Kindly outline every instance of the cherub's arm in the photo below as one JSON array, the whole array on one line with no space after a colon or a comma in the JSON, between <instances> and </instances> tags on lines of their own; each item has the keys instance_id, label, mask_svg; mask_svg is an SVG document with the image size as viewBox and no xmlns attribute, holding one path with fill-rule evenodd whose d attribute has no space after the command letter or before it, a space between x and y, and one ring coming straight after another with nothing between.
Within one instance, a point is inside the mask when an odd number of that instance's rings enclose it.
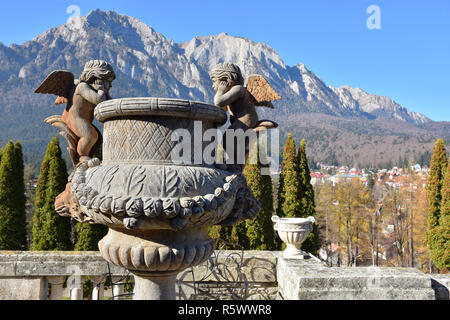
<instances>
[{"instance_id":1,"label":"cherub's arm","mask_svg":"<svg viewBox=\"0 0 450 320\"><path fill-rule=\"evenodd\" d=\"M78 93L85 99L91 103L95 105L107 100L107 94L101 89L96 92L89 84L85 83L80 83L78 87L79 87Z\"/></svg>"},{"instance_id":2,"label":"cherub's arm","mask_svg":"<svg viewBox=\"0 0 450 320\"><path fill-rule=\"evenodd\" d=\"M229 105L235 101L235 100L244 96L246 89L246 88L240 85L236 85L231 88L228 92L224 93L220 90L217 92L214 98L214 104L217 106L221 107L225 107Z\"/></svg>"}]
</instances>

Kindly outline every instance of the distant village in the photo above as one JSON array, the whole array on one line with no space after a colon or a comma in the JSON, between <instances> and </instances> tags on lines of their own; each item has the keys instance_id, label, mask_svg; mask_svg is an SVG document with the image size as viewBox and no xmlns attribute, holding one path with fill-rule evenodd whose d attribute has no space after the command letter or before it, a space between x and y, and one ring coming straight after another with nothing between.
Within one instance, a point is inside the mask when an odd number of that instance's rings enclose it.
<instances>
[{"instance_id":1,"label":"distant village","mask_svg":"<svg viewBox=\"0 0 450 320\"><path fill-rule=\"evenodd\" d=\"M320 183L331 182L334 186L338 181L340 179L350 179L357 178L361 180L366 187L369 182L370 177L377 177L375 181L376 184L386 184L394 188L398 188L402 186L403 181L402 177L408 176L410 173L402 168L394 167L390 169L368 169L350 168L346 166L332 166L321 163L317 163L317 167L321 169L318 171L311 172L311 183L313 186ZM424 187L430 170L426 167L422 167L418 164L416 164L410 168L416 175L424 177Z\"/></svg>"},{"instance_id":2,"label":"distant village","mask_svg":"<svg viewBox=\"0 0 450 320\"><path fill-rule=\"evenodd\" d=\"M423 178L423 186L425 186L427 177L428 177L430 170L427 166L422 167L420 164L416 164L410 167L410 171L395 166L390 169L382 169L350 168L347 166L334 166L318 162L315 167L320 169L319 170L311 171L311 183L314 187L319 184L332 182L333 186L337 183L339 179L346 179L350 180L354 178L360 179L365 186L367 186L371 177L377 177L374 184L380 184L387 185L394 188L402 187L404 179L403 178L409 176L412 171ZM273 176L279 175L281 171L281 164L278 168L271 167L270 174Z\"/></svg>"}]
</instances>

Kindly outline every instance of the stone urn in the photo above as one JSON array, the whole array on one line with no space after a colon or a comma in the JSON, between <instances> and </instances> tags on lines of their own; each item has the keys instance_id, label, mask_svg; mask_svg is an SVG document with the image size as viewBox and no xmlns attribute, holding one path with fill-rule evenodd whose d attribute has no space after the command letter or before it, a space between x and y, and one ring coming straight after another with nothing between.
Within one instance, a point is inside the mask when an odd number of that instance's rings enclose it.
<instances>
[{"instance_id":1,"label":"stone urn","mask_svg":"<svg viewBox=\"0 0 450 320\"><path fill-rule=\"evenodd\" d=\"M103 134L103 158L101 163L97 158L79 165L71 178L71 189L79 203L82 214L79 220L107 225L110 231L99 243L100 254L109 262L127 269L135 275L134 299L144 300L175 299L175 280L178 272L201 263L209 258L215 249L215 241L208 236L208 227L216 224L231 225L241 220L255 217L259 211L259 202L255 199L242 174L221 169L214 163L206 163L201 155L211 147L211 141L201 141L205 130L216 129L227 121L226 113L216 106L186 100L162 98L125 98L106 101L98 105L95 110L95 118L104 123ZM192 139L185 150L193 161L180 161L177 156L181 141L178 132L189 133Z\"/></svg>"},{"instance_id":2,"label":"stone urn","mask_svg":"<svg viewBox=\"0 0 450 320\"><path fill-rule=\"evenodd\" d=\"M310 256L305 252L300 249L301 245L306 239L309 234L313 229L312 225L315 221L314 217L311 216L307 218L281 218L277 216L272 216L272 220L274 223L274 228L277 232L282 241L286 244L286 248L283 252L283 257L287 259L303 259Z\"/></svg>"}]
</instances>

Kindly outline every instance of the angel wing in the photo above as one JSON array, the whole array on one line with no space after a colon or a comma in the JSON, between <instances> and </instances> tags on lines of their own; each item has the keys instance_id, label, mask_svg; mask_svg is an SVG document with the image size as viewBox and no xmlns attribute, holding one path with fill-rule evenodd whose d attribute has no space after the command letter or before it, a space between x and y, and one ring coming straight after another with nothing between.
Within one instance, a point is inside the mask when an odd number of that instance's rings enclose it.
<instances>
[{"instance_id":1,"label":"angel wing","mask_svg":"<svg viewBox=\"0 0 450 320\"><path fill-rule=\"evenodd\" d=\"M74 168L79 161L79 157L77 153L77 146L79 139L76 134L72 131L62 119L62 116L58 115L54 115L45 119L44 122L45 122L61 130L60 135L66 139L68 143L68 149Z\"/></svg>"},{"instance_id":2,"label":"angel wing","mask_svg":"<svg viewBox=\"0 0 450 320\"><path fill-rule=\"evenodd\" d=\"M68 103L71 99L72 91L75 85L75 79L74 75L70 72L62 70L56 70L49 75L35 91L35 93L46 94L53 94L59 97L55 100L55 104Z\"/></svg>"},{"instance_id":3,"label":"angel wing","mask_svg":"<svg viewBox=\"0 0 450 320\"><path fill-rule=\"evenodd\" d=\"M274 105L270 102L281 99L281 96L277 93L275 91L270 85L262 76L258 75L252 75L248 77L247 86L248 91L254 99L255 106L263 106L268 107L274 109Z\"/></svg>"}]
</instances>

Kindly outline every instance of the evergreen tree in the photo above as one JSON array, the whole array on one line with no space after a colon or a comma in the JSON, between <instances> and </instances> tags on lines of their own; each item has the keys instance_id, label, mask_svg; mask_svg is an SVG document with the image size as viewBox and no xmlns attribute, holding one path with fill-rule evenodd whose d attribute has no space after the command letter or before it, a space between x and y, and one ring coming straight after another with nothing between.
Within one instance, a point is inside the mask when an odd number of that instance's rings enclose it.
<instances>
[{"instance_id":1,"label":"evergreen tree","mask_svg":"<svg viewBox=\"0 0 450 320\"><path fill-rule=\"evenodd\" d=\"M433 228L430 237L431 250L430 254L433 262L437 268L443 271L448 271L450 268L450 161L449 161L442 187L442 200L440 208L441 209L440 213L439 224L437 227Z\"/></svg>"},{"instance_id":2,"label":"evergreen tree","mask_svg":"<svg viewBox=\"0 0 450 320\"><path fill-rule=\"evenodd\" d=\"M440 210L440 206L442 198L442 189L443 181L445 173L447 166L446 151L444 145L443 139L438 139L435 145L432 156L430 167L430 173L428 179L427 185L429 204L430 208L429 211L428 222L429 230L439 225Z\"/></svg>"},{"instance_id":3,"label":"evergreen tree","mask_svg":"<svg viewBox=\"0 0 450 320\"><path fill-rule=\"evenodd\" d=\"M24 239L24 245L26 246L27 231L26 214L26 202L24 174L24 165L22 148L20 143L17 140L14 146L14 167L15 171L14 188L16 191L16 198L15 202L17 213L15 222L17 227L16 228L19 238Z\"/></svg>"},{"instance_id":4,"label":"evergreen tree","mask_svg":"<svg viewBox=\"0 0 450 320\"><path fill-rule=\"evenodd\" d=\"M299 194L298 197L300 201L301 205L300 210L298 217L306 218L315 214L314 193L313 187L311 183L311 177L306 154L305 149L306 144L305 139L303 139L298 150L297 156L298 176L298 190Z\"/></svg>"},{"instance_id":5,"label":"evergreen tree","mask_svg":"<svg viewBox=\"0 0 450 320\"><path fill-rule=\"evenodd\" d=\"M76 237L76 243L74 249L76 251L98 251L98 242L107 234L108 228L107 226L99 224L77 223L75 227L77 236Z\"/></svg>"},{"instance_id":6,"label":"evergreen tree","mask_svg":"<svg viewBox=\"0 0 450 320\"><path fill-rule=\"evenodd\" d=\"M265 147L262 145L255 144L244 171L247 182L257 200L259 200L261 207L259 214L255 219L249 220L246 221L246 232L249 243L249 249L254 250L275 250L275 237L272 220L271 219L273 212L273 205L272 182L270 175L261 173L261 169L268 166L262 166L260 156L266 153L260 153L260 149ZM254 159L251 157L257 157Z\"/></svg>"},{"instance_id":7,"label":"evergreen tree","mask_svg":"<svg viewBox=\"0 0 450 320\"><path fill-rule=\"evenodd\" d=\"M450 216L450 161L448 161L448 165L445 176L442 188L442 190L441 215L440 219L441 219L445 216Z\"/></svg>"},{"instance_id":8,"label":"evergreen tree","mask_svg":"<svg viewBox=\"0 0 450 320\"><path fill-rule=\"evenodd\" d=\"M290 132L284 147L282 166L279 183L278 198L278 205L277 214L281 217L297 217L301 206L299 198L299 190L298 177L299 173L298 164L296 160L296 152L295 143Z\"/></svg>"},{"instance_id":9,"label":"evergreen tree","mask_svg":"<svg viewBox=\"0 0 450 320\"><path fill-rule=\"evenodd\" d=\"M443 196L443 185L447 164L446 152L443 140L439 138L436 142L433 152L430 165L430 173L428 179L427 186L429 207L428 216L428 230L426 236L426 243L429 248L432 259L435 264L440 264L439 253L442 249L442 241L443 231L440 225L442 194ZM443 218L443 222L446 223L447 219Z\"/></svg>"},{"instance_id":10,"label":"evergreen tree","mask_svg":"<svg viewBox=\"0 0 450 320\"><path fill-rule=\"evenodd\" d=\"M311 181L311 177L306 154L306 143L304 138L301 142L297 155L298 179L298 196L300 203L300 208L297 217L306 218L310 216L315 216L316 212L314 198L314 190ZM308 237L302 245L302 249L315 255L320 248L318 228L316 224L313 224L313 231L308 236Z\"/></svg>"},{"instance_id":11,"label":"evergreen tree","mask_svg":"<svg viewBox=\"0 0 450 320\"><path fill-rule=\"evenodd\" d=\"M232 226L222 226L218 225L210 226L208 230L209 236L214 239L219 239L218 245L217 249L224 250L238 250L242 249L247 250L249 249L249 240L246 234L246 221L242 221L237 224Z\"/></svg>"},{"instance_id":12,"label":"evergreen tree","mask_svg":"<svg viewBox=\"0 0 450 320\"><path fill-rule=\"evenodd\" d=\"M298 212L300 211L300 202L298 196L298 164L296 160L296 150L295 143L290 132L289 132L287 140L284 146L283 157L279 179L278 191L277 210L277 215L280 217L296 217ZM285 245L278 236L276 238L277 249L282 251L285 247Z\"/></svg>"},{"instance_id":13,"label":"evergreen tree","mask_svg":"<svg viewBox=\"0 0 450 320\"><path fill-rule=\"evenodd\" d=\"M56 212L54 206L55 200L58 195L65 190L67 179L67 172L66 165L61 156L58 137L56 136L51 141L48 146L41 168L36 191L35 206L35 212L33 217L32 238L31 250L70 250L72 246L70 239L71 228L70 219L59 216Z\"/></svg>"},{"instance_id":14,"label":"evergreen tree","mask_svg":"<svg viewBox=\"0 0 450 320\"><path fill-rule=\"evenodd\" d=\"M6 146L2 152L0 166L0 250L24 250L26 245L26 226L25 203L26 199L24 194L25 190L23 178L23 159L20 144L17 142L15 146L11 140Z\"/></svg>"},{"instance_id":15,"label":"evergreen tree","mask_svg":"<svg viewBox=\"0 0 450 320\"><path fill-rule=\"evenodd\" d=\"M250 243L249 239L247 235L247 230L246 221L244 220L236 224L231 227L224 227L224 229L229 229L230 237L229 243L230 242L236 246L230 246L226 248L228 249L238 249L249 250L250 248Z\"/></svg>"}]
</instances>

